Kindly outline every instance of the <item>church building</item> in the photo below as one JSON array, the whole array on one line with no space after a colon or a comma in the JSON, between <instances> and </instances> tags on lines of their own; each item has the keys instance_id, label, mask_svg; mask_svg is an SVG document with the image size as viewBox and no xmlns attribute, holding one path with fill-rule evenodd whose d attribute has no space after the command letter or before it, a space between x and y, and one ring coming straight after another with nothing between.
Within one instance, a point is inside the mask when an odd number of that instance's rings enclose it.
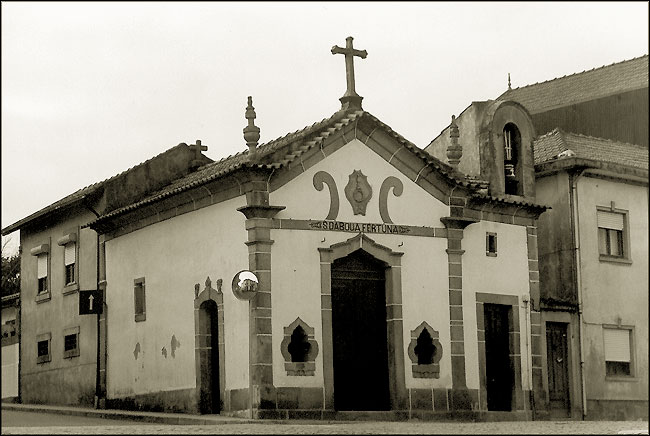
<instances>
[{"instance_id":1,"label":"church building","mask_svg":"<svg viewBox=\"0 0 650 436\"><path fill-rule=\"evenodd\" d=\"M97 329L84 324L84 334L98 336L96 403L105 407L221 414L246 417L334 419L376 413L395 418L532 419L537 397L542 396L537 221L547 208L535 201L533 142L535 133L526 110L518 103L500 102L471 109L480 123L473 125L461 116L452 123L430 155L362 108L362 97L355 92L353 57L365 58L368 52L353 48L350 36L345 48L334 46L331 53L345 55L347 88L338 111L315 124L262 145L251 96L245 111L244 139L249 149L214 163L201 154L201 143L177 146L188 160L172 173L160 170L161 183L112 204L79 224L78 234L96 233L96 281L103 301ZM43 391L61 389L70 377L57 384L45 382L47 365L60 365L59 344L46 361L40 359L40 337L57 338L70 327L52 316L37 322L38 312L61 297L52 286L51 302L25 305L22 322L38 325L22 334L22 349L39 374ZM32 251L20 293L24 302L39 296L38 256L48 253L45 238L32 238L21 228L22 249ZM64 270L65 256L48 258L48 268ZM81 350L92 363L96 351L89 345ZM48 236L64 247L74 239ZM169 168L174 159L160 158L161 166ZM479 138L481 145L461 140L465 137ZM34 400L37 393L24 391L21 396Z\"/></svg>"}]
</instances>

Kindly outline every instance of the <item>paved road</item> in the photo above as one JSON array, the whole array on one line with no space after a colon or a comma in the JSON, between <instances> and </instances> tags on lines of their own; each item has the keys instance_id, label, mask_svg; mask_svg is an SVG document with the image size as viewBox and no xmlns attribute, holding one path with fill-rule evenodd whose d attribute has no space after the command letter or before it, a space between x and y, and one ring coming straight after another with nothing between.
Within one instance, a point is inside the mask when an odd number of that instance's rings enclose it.
<instances>
[{"instance_id":1,"label":"paved road","mask_svg":"<svg viewBox=\"0 0 650 436\"><path fill-rule=\"evenodd\" d=\"M63 427L94 426L143 425L142 422L123 420L105 419L92 417L74 416L59 414L5 410L1 410L2 433L4 434L7 427Z\"/></svg>"},{"instance_id":2,"label":"paved road","mask_svg":"<svg viewBox=\"0 0 650 436\"><path fill-rule=\"evenodd\" d=\"M634 432L638 434L648 434L648 421L632 421L572 421L496 422L481 423L419 422L415 421L403 422L345 422L295 421L248 423L227 423L216 425L174 425L144 424L138 422L26 412L2 411L2 434L618 434L622 432Z\"/></svg>"}]
</instances>

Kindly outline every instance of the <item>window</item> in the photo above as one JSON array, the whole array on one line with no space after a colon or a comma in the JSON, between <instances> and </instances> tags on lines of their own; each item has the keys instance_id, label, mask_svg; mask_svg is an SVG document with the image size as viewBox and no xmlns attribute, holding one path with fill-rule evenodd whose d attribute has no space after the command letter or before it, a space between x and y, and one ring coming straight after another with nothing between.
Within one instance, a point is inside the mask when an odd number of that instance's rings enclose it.
<instances>
[{"instance_id":1,"label":"window","mask_svg":"<svg viewBox=\"0 0 650 436\"><path fill-rule=\"evenodd\" d=\"M76 282L75 277L76 251L76 243L72 242L65 245L64 257L65 271L65 284L68 285L72 284Z\"/></svg>"},{"instance_id":2,"label":"window","mask_svg":"<svg viewBox=\"0 0 650 436\"><path fill-rule=\"evenodd\" d=\"M486 235L486 254L487 256L496 257L497 255L497 233L487 232Z\"/></svg>"},{"instance_id":3,"label":"window","mask_svg":"<svg viewBox=\"0 0 650 436\"><path fill-rule=\"evenodd\" d=\"M38 294L42 294L48 292L48 282L47 278L48 274L48 254L42 254L37 257L38 264L37 268L38 288Z\"/></svg>"},{"instance_id":4,"label":"window","mask_svg":"<svg viewBox=\"0 0 650 436\"><path fill-rule=\"evenodd\" d=\"M598 209L597 214L598 239L599 253L602 260L621 259L625 259L629 258L627 251L627 244L626 225L627 217L625 213L602 210Z\"/></svg>"},{"instance_id":5,"label":"window","mask_svg":"<svg viewBox=\"0 0 650 436\"><path fill-rule=\"evenodd\" d=\"M72 327L64 330L64 358L68 358L75 357L80 355L79 348L79 326L75 327Z\"/></svg>"},{"instance_id":6,"label":"window","mask_svg":"<svg viewBox=\"0 0 650 436\"><path fill-rule=\"evenodd\" d=\"M631 346L632 330L623 328L603 328L604 336L605 357L606 369L606 376L632 376L632 359Z\"/></svg>"},{"instance_id":7,"label":"window","mask_svg":"<svg viewBox=\"0 0 650 436\"><path fill-rule=\"evenodd\" d=\"M140 278L135 280L134 281L134 297L135 317L135 321L137 322L146 320L146 312L145 289L145 278Z\"/></svg>"},{"instance_id":8,"label":"window","mask_svg":"<svg viewBox=\"0 0 650 436\"><path fill-rule=\"evenodd\" d=\"M43 363L51 361L50 347L51 333L45 333L43 334L37 335L36 339L37 341L37 363Z\"/></svg>"}]
</instances>

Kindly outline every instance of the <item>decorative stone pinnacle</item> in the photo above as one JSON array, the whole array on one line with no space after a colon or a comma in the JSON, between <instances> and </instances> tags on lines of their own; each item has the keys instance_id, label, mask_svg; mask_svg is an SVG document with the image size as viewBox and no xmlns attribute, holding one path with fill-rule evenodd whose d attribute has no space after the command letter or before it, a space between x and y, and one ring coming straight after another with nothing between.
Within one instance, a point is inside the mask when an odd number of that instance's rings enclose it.
<instances>
[{"instance_id":1,"label":"decorative stone pinnacle","mask_svg":"<svg viewBox=\"0 0 650 436\"><path fill-rule=\"evenodd\" d=\"M510 73L508 73L508 90L511 90L512 89L511 86Z\"/></svg>"},{"instance_id":2,"label":"decorative stone pinnacle","mask_svg":"<svg viewBox=\"0 0 650 436\"><path fill-rule=\"evenodd\" d=\"M254 122L256 115L254 108L252 105L252 97L248 95L248 105L246 108L245 117L248 121L248 125L243 129L244 137L246 143L249 148L249 158L255 160L256 150L260 136L260 131L259 127L255 126Z\"/></svg>"},{"instance_id":3,"label":"decorative stone pinnacle","mask_svg":"<svg viewBox=\"0 0 650 436\"><path fill-rule=\"evenodd\" d=\"M459 133L459 129L455 121L455 117L453 114L450 126L450 140L451 142L447 149L447 155L449 164L456 170L462 156L462 146L458 143Z\"/></svg>"},{"instance_id":4,"label":"decorative stone pinnacle","mask_svg":"<svg viewBox=\"0 0 650 436\"><path fill-rule=\"evenodd\" d=\"M344 107L354 107L360 109L361 107L361 102L363 98L356 93L355 88L354 68L353 57L356 56L365 59L367 56L367 50L358 50L353 48L353 37L346 37L346 47L342 48L336 45L332 47L331 52L333 54L344 54L346 66L346 73L347 89L343 97L339 99Z\"/></svg>"}]
</instances>

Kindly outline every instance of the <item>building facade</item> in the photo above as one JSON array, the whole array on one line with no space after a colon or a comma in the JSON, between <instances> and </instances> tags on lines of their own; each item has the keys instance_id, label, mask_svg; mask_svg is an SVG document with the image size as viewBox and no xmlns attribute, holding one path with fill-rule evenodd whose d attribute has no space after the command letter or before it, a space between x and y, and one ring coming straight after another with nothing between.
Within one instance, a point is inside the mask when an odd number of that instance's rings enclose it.
<instances>
[{"instance_id":1,"label":"building facade","mask_svg":"<svg viewBox=\"0 0 650 436\"><path fill-rule=\"evenodd\" d=\"M20 301L19 294L2 295L2 307L1 314L2 336L1 342L2 350L2 399L12 399L17 400L19 393L18 383L19 377L19 337L20 327L19 323Z\"/></svg>"},{"instance_id":2,"label":"building facade","mask_svg":"<svg viewBox=\"0 0 650 436\"><path fill-rule=\"evenodd\" d=\"M508 90L494 101L473 102L458 118L463 148L479 150L474 155L512 156L496 173L512 179L525 175L518 170L534 161L535 200L552 208L540 217L538 231L540 286L540 300L533 308L541 313L539 329L533 331L533 350L537 353L539 394L535 399L535 411L538 418L611 419L647 419L648 397L648 239L648 55L634 59L536 84ZM517 131L503 124L490 124L490 108L506 105L521 108L521 117L513 122ZM449 126L425 150L442 158L448 142ZM459 168L486 179L496 177L463 156ZM512 144L533 142L534 157L522 158L512 151ZM497 137L491 142L485 139L491 134Z\"/></svg>"},{"instance_id":3,"label":"building facade","mask_svg":"<svg viewBox=\"0 0 650 436\"><path fill-rule=\"evenodd\" d=\"M344 103L343 108L326 120L266 144L206 166L141 201L102 216L88 225L102 234L106 262L107 340L107 405L123 407L235 414L260 418L325 418L352 411L384 411L402 417L449 416L460 413L480 418L499 410L518 420L531 418L531 299L538 299L535 222L544 209L523 196L499 197L490 195L490 182L473 179L417 148L358 105ZM252 300L240 300L231 288L232 280L244 269L256 274L260 287ZM523 185L534 181L530 173ZM533 157L529 146L523 154Z\"/></svg>"},{"instance_id":4,"label":"building facade","mask_svg":"<svg viewBox=\"0 0 650 436\"><path fill-rule=\"evenodd\" d=\"M146 192L169 182L171 178L183 176L192 169L197 156L187 145L181 144L147 161L111 178L82 189L23 219L2 230L3 236L20 229L21 262L20 309L18 313L20 362L20 400L26 403L41 403L92 406L102 396L100 378L106 378L99 356L105 354L105 349L98 350L98 335L100 321L97 316L79 315L79 291L96 289L101 285L98 276L100 261L99 240L96 232L83 226L107 211L139 198ZM6 358L11 360L12 352L3 353L3 372ZM206 157L200 156L199 163L211 162Z\"/></svg>"}]
</instances>

